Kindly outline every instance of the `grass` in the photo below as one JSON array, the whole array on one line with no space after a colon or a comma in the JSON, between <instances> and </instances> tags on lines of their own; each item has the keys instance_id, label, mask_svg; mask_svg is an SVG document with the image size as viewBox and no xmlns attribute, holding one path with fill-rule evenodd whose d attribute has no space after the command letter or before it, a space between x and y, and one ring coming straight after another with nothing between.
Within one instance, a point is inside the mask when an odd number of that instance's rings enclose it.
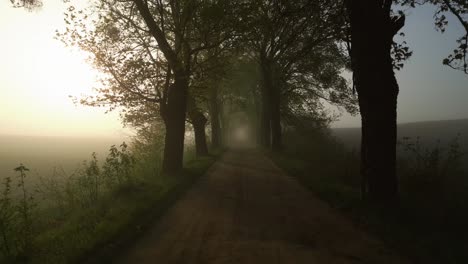
<instances>
[{"instance_id":1,"label":"grass","mask_svg":"<svg viewBox=\"0 0 468 264\"><path fill-rule=\"evenodd\" d=\"M121 199L126 202L111 212L103 216L100 226L105 233L94 236L95 240L94 246L87 250L80 253L78 258L74 258L76 263L111 263L117 252L128 247L146 231L178 198L185 193L200 176L204 174L209 167L215 162L217 155L196 159L188 162L183 171L177 176L175 180L170 180L164 189L160 189L152 187L146 189L141 189L136 192L132 192L132 196Z\"/></svg>"},{"instance_id":2,"label":"grass","mask_svg":"<svg viewBox=\"0 0 468 264\"><path fill-rule=\"evenodd\" d=\"M186 148L184 168L178 175L164 176L160 174L160 154L158 149L150 146L147 150L137 147L131 152L127 151L127 146L123 143L120 150L113 145L102 167L93 153L92 160L87 161L72 174L68 175L63 172L43 180L38 187L38 194L25 189L25 199L20 200L10 191L15 184L5 185L1 202L2 208L8 210L1 214L2 230L7 232L5 238L0 241L0 247L4 254L6 249L10 249L10 254L0 256L0 263L111 263L115 253L129 246L155 222L161 214L177 200L215 161L222 151L213 151L214 155L201 158L194 158L192 147ZM25 218L18 214L22 212L16 204L22 205L22 201L26 205ZM31 223L22 223L26 217L33 219Z\"/></svg>"},{"instance_id":3,"label":"grass","mask_svg":"<svg viewBox=\"0 0 468 264\"><path fill-rule=\"evenodd\" d=\"M384 208L363 202L360 198L359 183L359 160L356 153L350 153L328 137L320 137L306 139L295 137L286 138L292 144L282 153L268 153L272 160L279 166L332 207L338 209L346 215L360 228L384 240L389 247L408 257L415 263L437 263L450 264L465 263L468 259L468 244L465 239L468 235L465 225L468 218L468 207L465 202L468 198L466 190L468 180L466 173L462 173L452 170L447 173L434 174L433 164L442 164L442 155L439 150L426 151L427 157L433 158L435 152L439 153L438 160L412 170L408 164L408 160L400 161L399 174L401 178L401 207L393 209ZM295 144L296 139L301 145Z\"/></svg>"}]
</instances>

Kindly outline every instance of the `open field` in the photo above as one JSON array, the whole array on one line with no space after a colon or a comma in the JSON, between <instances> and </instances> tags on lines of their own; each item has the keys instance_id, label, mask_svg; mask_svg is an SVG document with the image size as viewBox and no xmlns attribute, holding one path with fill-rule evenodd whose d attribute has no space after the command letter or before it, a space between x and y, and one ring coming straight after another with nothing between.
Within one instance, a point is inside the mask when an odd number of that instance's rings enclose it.
<instances>
[{"instance_id":1,"label":"open field","mask_svg":"<svg viewBox=\"0 0 468 264\"><path fill-rule=\"evenodd\" d=\"M458 120L430 121L426 122L419 122L399 124L398 127L398 137L399 141L403 141L404 138L410 138L410 141L415 142L418 138L422 148L425 149L433 149L438 144L443 150L447 150L453 141L458 138L459 150L465 154L463 157L463 164L465 168L468 168L468 119L460 119ZM361 128L336 128L332 130L332 134L349 149L359 150L361 135ZM399 147L400 154L402 154L402 148Z\"/></svg>"},{"instance_id":2,"label":"open field","mask_svg":"<svg viewBox=\"0 0 468 264\"><path fill-rule=\"evenodd\" d=\"M429 143L433 144L440 140L441 144L445 144L459 136L461 146L468 151L468 119L461 119L459 120L429 121L425 122L403 123L398 125L398 138L408 137L415 138L420 137L422 143ZM332 131L333 135L342 141L347 147L359 149L361 134L361 128L334 128Z\"/></svg>"},{"instance_id":3,"label":"open field","mask_svg":"<svg viewBox=\"0 0 468 264\"><path fill-rule=\"evenodd\" d=\"M0 135L0 178L2 178L14 175L14 169L21 163L31 170L30 176L38 175L43 176L53 173L54 168L63 168L67 173L71 173L82 161L90 158L92 153L96 152L100 160L104 159L107 154L109 147L114 144L118 145L122 143L124 139L114 138L83 138L61 137L20 136Z\"/></svg>"}]
</instances>

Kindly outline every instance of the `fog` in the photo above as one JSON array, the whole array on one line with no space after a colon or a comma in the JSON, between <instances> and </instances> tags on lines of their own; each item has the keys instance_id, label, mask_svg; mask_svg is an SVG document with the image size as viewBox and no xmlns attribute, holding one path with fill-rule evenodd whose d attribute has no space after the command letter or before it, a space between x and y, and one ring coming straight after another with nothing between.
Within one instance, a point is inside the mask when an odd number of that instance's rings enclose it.
<instances>
[{"instance_id":1,"label":"fog","mask_svg":"<svg viewBox=\"0 0 468 264\"><path fill-rule=\"evenodd\" d=\"M31 170L31 178L37 178L38 175L43 176L48 176L53 173L54 168L64 169L66 173L72 173L78 166L81 162L90 158L92 153L96 152L99 159L103 160L107 154L109 147L114 144L118 145L127 139L123 138L75 137L56 137L34 136L22 136L0 135L0 178L11 176L15 174L14 169L21 163Z\"/></svg>"}]
</instances>

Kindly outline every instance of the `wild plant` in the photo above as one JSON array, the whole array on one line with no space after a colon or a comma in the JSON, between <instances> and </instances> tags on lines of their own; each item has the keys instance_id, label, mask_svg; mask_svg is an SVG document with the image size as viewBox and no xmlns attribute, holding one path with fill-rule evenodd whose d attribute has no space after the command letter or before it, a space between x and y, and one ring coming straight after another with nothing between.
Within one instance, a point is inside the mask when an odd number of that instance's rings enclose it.
<instances>
[{"instance_id":1,"label":"wild plant","mask_svg":"<svg viewBox=\"0 0 468 264\"><path fill-rule=\"evenodd\" d=\"M69 182L69 178L63 168L59 168L55 167L53 170L52 175L48 177L39 177L39 183L37 186L37 192L42 195L43 199L46 200L46 205L55 209L58 216L63 217L65 216L68 210L70 210L72 204L74 199L70 200L66 192L67 188L67 183Z\"/></svg>"},{"instance_id":2,"label":"wild plant","mask_svg":"<svg viewBox=\"0 0 468 264\"><path fill-rule=\"evenodd\" d=\"M103 166L103 175L106 181L107 186L110 190L117 186L121 186L125 184L129 184L131 180L131 173L134 167L135 163L135 159L131 152L128 150L128 146L124 141L120 146L120 150L114 145L110 147L109 153Z\"/></svg>"},{"instance_id":3,"label":"wild plant","mask_svg":"<svg viewBox=\"0 0 468 264\"><path fill-rule=\"evenodd\" d=\"M417 137L415 141L410 138L404 138L400 144L406 154L400 163L401 163L400 169L402 193L412 203L418 206L419 209L426 214L430 214L433 219L446 219L448 208L453 206L466 199L466 188L468 185L466 177L461 166L464 153L460 150L459 137L456 137L444 148L438 140L432 147L425 147Z\"/></svg>"},{"instance_id":4,"label":"wild plant","mask_svg":"<svg viewBox=\"0 0 468 264\"><path fill-rule=\"evenodd\" d=\"M28 254L32 248L33 226L33 212L36 204L32 195L28 191L26 185L26 172L30 171L22 164L14 169L18 173L18 177L19 181L17 186L20 189L21 197L19 200L19 204L16 206L16 210L19 216L18 218L19 222L18 237L17 241L18 245L18 252L22 252L24 254Z\"/></svg>"},{"instance_id":5,"label":"wild plant","mask_svg":"<svg viewBox=\"0 0 468 264\"><path fill-rule=\"evenodd\" d=\"M77 190L80 194L80 201L85 207L95 202L99 199L100 195L101 178L101 174L96 153L92 153L92 157L90 161L84 161L81 169L77 171L75 177L77 185ZM68 190L73 192L73 189Z\"/></svg>"},{"instance_id":6,"label":"wild plant","mask_svg":"<svg viewBox=\"0 0 468 264\"><path fill-rule=\"evenodd\" d=\"M409 164L409 169L413 177L417 177L424 181L437 182L443 181L444 178L455 170L459 169L461 164L461 160L464 154L460 149L459 135L448 144L448 150L440 146L440 142L439 139L433 147L423 147L418 136L415 141L408 137L403 138L403 141L399 142L399 145L403 147L403 151L408 154L407 160Z\"/></svg>"},{"instance_id":7,"label":"wild plant","mask_svg":"<svg viewBox=\"0 0 468 264\"><path fill-rule=\"evenodd\" d=\"M4 178L3 186L2 195L0 199L0 232L1 238L0 247L2 254L5 258L12 258L14 254L13 249L14 251L14 220L15 208L12 202L11 195L11 183L12 181L10 177Z\"/></svg>"}]
</instances>

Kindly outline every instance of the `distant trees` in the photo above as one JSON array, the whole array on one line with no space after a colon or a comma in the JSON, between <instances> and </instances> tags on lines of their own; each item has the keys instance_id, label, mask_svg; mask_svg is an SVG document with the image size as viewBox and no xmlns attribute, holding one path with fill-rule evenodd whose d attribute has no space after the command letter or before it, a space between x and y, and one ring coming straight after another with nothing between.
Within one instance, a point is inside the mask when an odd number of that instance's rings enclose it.
<instances>
[{"instance_id":1,"label":"distant trees","mask_svg":"<svg viewBox=\"0 0 468 264\"><path fill-rule=\"evenodd\" d=\"M103 88L99 88L99 96L94 98L86 98L81 102L91 105L105 105L124 107L124 115L134 121L160 119L165 127L165 146L163 156L163 172L174 173L182 168L186 114L195 128L196 139L205 138L205 126L207 122L196 101L189 93L189 89L193 82L193 75L201 61L210 59L206 52L212 49L229 46L227 42L232 35L230 15L234 10L228 1L195 1L189 0L148 2L144 1L121 1L107 0L99 3L94 7L94 15L86 14L71 7L66 18L71 25L61 37L70 44L77 45L93 54L95 65L107 75L103 79ZM202 150L199 154L206 154L206 142L197 140L197 149ZM88 21L92 21L94 25L90 28Z\"/></svg>"},{"instance_id":2,"label":"distant trees","mask_svg":"<svg viewBox=\"0 0 468 264\"><path fill-rule=\"evenodd\" d=\"M247 53L252 55L253 59L258 63L262 81L260 86L261 106L260 141L263 146L270 147L274 150L280 150L282 146L282 126L281 115L292 109L287 102L287 98L291 99L292 93L300 93L303 100L298 104L303 106L307 104L307 99L320 97L320 90L332 91L329 98L325 97L320 99L333 101L334 94L346 93L347 84L340 74L345 65L345 60L335 40L340 28L338 24L341 13L341 7L332 1L281 1L260 0L251 2L246 22L251 24L250 30L246 32L249 45ZM323 78L326 74L328 79ZM309 109L310 105L304 107Z\"/></svg>"}]
</instances>

